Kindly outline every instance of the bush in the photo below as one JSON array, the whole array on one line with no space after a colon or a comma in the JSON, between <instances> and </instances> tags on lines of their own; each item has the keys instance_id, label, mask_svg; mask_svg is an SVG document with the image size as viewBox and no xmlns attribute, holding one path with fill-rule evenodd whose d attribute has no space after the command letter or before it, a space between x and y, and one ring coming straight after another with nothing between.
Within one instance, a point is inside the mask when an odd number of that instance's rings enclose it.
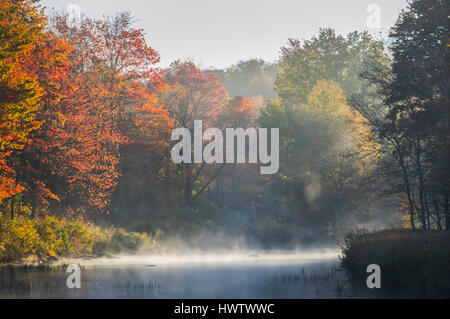
<instances>
[{"instance_id":1,"label":"bush","mask_svg":"<svg viewBox=\"0 0 450 319\"><path fill-rule=\"evenodd\" d=\"M152 248L156 246L156 241L154 240L148 235L144 233L143 234L135 232L128 233L124 231L117 231L112 237L109 243L106 247L107 251L116 252L135 252L140 249L145 249Z\"/></svg>"},{"instance_id":2,"label":"bush","mask_svg":"<svg viewBox=\"0 0 450 319\"><path fill-rule=\"evenodd\" d=\"M0 262L12 262L23 258L38 251L41 241L39 236L31 221L21 219L13 223L10 219L2 217L0 227Z\"/></svg>"},{"instance_id":3,"label":"bush","mask_svg":"<svg viewBox=\"0 0 450 319\"><path fill-rule=\"evenodd\" d=\"M100 255L110 252L135 252L139 249L150 250L157 246L159 239L159 232L155 232L155 236L111 228L102 228L91 223L85 223L78 219L69 220L48 216L31 220L23 216L17 216L14 222L0 214L0 263L16 262L28 257L34 256L39 259L46 259L50 257L67 256Z\"/></svg>"},{"instance_id":4,"label":"bush","mask_svg":"<svg viewBox=\"0 0 450 319\"><path fill-rule=\"evenodd\" d=\"M382 285L381 290L386 293L404 297L412 296L435 297L450 297L450 232L442 231L416 231L404 229L400 230L385 230L372 233L362 230L355 231L347 234L342 249L341 264L343 268L349 272L353 282L365 285L367 276L366 269L369 264L378 264L381 269L381 279Z\"/></svg>"},{"instance_id":5,"label":"bush","mask_svg":"<svg viewBox=\"0 0 450 319\"><path fill-rule=\"evenodd\" d=\"M98 227L88 223L86 224L79 220L71 220L67 222L67 228L71 238L73 247L70 252L71 253L76 255L85 254L91 254L93 251L93 247L96 242L104 240L107 235L102 233L102 230L98 228Z\"/></svg>"},{"instance_id":6,"label":"bush","mask_svg":"<svg viewBox=\"0 0 450 319\"><path fill-rule=\"evenodd\" d=\"M59 255L66 254L71 252L73 247L71 240L70 234L68 231L66 223L62 220L58 220L57 218L49 216L49 217L40 218L35 220L33 224L40 238L39 255L44 256L51 256L55 257Z\"/></svg>"}]
</instances>

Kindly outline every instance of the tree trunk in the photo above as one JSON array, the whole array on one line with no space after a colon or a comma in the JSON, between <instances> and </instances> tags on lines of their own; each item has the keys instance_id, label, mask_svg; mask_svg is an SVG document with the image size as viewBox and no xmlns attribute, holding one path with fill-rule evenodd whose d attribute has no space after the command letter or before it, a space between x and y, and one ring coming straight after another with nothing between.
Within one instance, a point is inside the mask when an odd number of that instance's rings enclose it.
<instances>
[{"instance_id":1,"label":"tree trunk","mask_svg":"<svg viewBox=\"0 0 450 319\"><path fill-rule=\"evenodd\" d=\"M414 216L414 209L413 200L411 194L410 185L406 168L403 158L400 154L398 160L402 169L402 173L405 186L405 192L407 196L409 208L410 220L411 226L414 231L416 229L415 225Z\"/></svg>"},{"instance_id":2,"label":"tree trunk","mask_svg":"<svg viewBox=\"0 0 450 319\"><path fill-rule=\"evenodd\" d=\"M425 209L427 221L427 228L430 229L431 229L431 216L428 204L428 195L425 189L424 195Z\"/></svg>"},{"instance_id":3,"label":"tree trunk","mask_svg":"<svg viewBox=\"0 0 450 319\"><path fill-rule=\"evenodd\" d=\"M422 225L422 229L426 230L427 226L426 221L426 216L424 198L424 182L423 173L421 165L421 149L420 140L418 137L417 141L416 156L416 162L417 172L419 180L419 213Z\"/></svg>"},{"instance_id":4,"label":"tree trunk","mask_svg":"<svg viewBox=\"0 0 450 319\"><path fill-rule=\"evenodd\" d=\"M190 205L192 201L193 181L193 169L192 165L188 164L186 164L185 169L185 182L184 195L186 204Z\"/></svg>"},{"instance_id":5,"label":"tree trunk","mask_svg":"<svg viewBox=\"0 0 450 319\"><path fill-rule=\"evenodd\" d=\"M11 203L10 212L11 220L14 220L14 208L15 196L14 194L11 198Z\"/></svg>"},{"instance_id":6,"label":"tree trunk","mask_svg":"<svg viewBox=\"0 0 450 319\"><path fill-rule=\"evenodd\" d=\"M435 209L436 215L437 228L440 230L442 230L441 216L440 209L438 201L436 197L436 194L432 194L432 198Z\"/></svg>"},{"instance_id":7,"label":"tree trunk","mask_svg":"<svg viewBox=\"0 0 450 319\"><path fill-rule=\"evenodd\" d=\"M450 231L450 220L449 203L449 199L448 188L445 193L444 206L444 210L446 225L446 230L449 231Z\"/></svg>"},{"instance_id":8,"label":"tree trunk","mask_svg":"<svg viewBox=\"0 0 450 319\"><path fill-rule=\"evenodd\" d=\"M34 199L32 204L31 211L31 218L34 219L35 219L36 215L36 202Z\"/></svg>"}]
</instances>

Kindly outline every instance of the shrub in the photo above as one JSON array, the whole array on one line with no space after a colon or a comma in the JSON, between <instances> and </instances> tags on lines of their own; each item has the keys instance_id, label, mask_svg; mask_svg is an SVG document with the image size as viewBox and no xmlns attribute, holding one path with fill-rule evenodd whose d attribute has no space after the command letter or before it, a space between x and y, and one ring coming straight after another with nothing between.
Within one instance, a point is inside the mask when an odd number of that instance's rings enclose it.
<instances>
[{"instance_id":1,"label":"shrub","mask_svg":"<svg viewBox=\"0 0 450 319\"><path fill-rule=\"evenodd\" d=\"M72 253L78 255L85 253L90 254L95 243L103 238L102 237L101 232L95 231L95 228L79 220L70 220L67 224L67 228L70 235L72 239L73 246Z\"/></svg>"},{"instance_id":2,"label":"shrub","mask_svg":"<svg viewBox=\"0 0 450 319\"><path fill-rule=\"evenodd\" d=\"M108 247L108 250L111 250L113 252L135 252L141 248L151 248L155 246L155 243L150 236L144 233L142 234L135 232L128 233L122 230L121 230L113 234Z\"/></svg>"},{"instance_id":3,"label":"shrub","mask_svg":"<svg viewBox=\"0 0 450 319\"><path fill-rule=\"evenodd\" d=\"M31 221L23 219L17 219L15 223L7 218L1 217L0 234L0 262L12 262L23 258L34 253L38 250L40 243L40 238Z\"/></svg>"},{"instance_id":4,"label":"shrub","mask_svg":"<svg viewBox=\"0 0 450 319\"><path fill-rule=\"evenodd\" d=\"M155 235L148 235L144 233L129 232L112 228L102 228L91 223L85 223L78 219L66 220L50 216L34 219L29 219L23 216L17 216L14 222L0 214L0 263L15 262L31 256L35 256L40 259L45 259L49 257L68 256L80 256L88 254L102 255L108 252L135 252L139 249L152 249L157 246L159 239L159 232L155 231Z\"/></svg>"},{"instance_id":5,"label":"shrub","mask_svg":"<svg viewBox=\"0 0 450 319\"><path fill-rule=\"evenodd\" d=\"M450 297L450 232L442 231L417 231L402 229L400 230L385 230L372 233L359 230L347 234L342 248L341 265L350 274L352 281L364 286L367 278L366 268L370 264L378 264L381 269L382 292L404 297L413 296L438 297L444 296Z\"/></svg>"},{"instance_id":6,"label":"shrub","mask_svg":"<svg viewBox=\"0 0 450 319\"><path fill-rule=\"evenodd\" d=\"M71 240L70 235L68 231L67 226L64 220L60 220L52 216L48 216L36 219L33 224L41 240L39 250L39 255L44 256L53 256L55 257L59 255L66 254L71 252L73 247Z\"/></svg>"}]
</instances>

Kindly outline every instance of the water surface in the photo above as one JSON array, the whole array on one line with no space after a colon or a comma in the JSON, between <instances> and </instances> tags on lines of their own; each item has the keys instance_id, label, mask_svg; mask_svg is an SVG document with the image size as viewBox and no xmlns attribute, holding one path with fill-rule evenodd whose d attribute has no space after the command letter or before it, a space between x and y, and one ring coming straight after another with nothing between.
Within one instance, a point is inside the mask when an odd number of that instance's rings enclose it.
<instances>
[{"instance_id":1,"label":"water surface","mask_svg":"<svg viewBox=\"0 0 450 319\"><path fill-rule=\"evenodd\" d=\"M0 290L0 298L182 298L186 299L193 298L323 298L366 297L360 293L356 294L347 282L345 273L339 269L337 252L332 251L263 253L258 252L206 254L149 255L145 256L118 256L107 258L64 259L59 261L57 267L37 269L5 268L1 271ZM67 264L78 264L81 268L81 289L69 289L66 284L67 277L71 274L66 272Z\"/></svg>"}]
</instances>

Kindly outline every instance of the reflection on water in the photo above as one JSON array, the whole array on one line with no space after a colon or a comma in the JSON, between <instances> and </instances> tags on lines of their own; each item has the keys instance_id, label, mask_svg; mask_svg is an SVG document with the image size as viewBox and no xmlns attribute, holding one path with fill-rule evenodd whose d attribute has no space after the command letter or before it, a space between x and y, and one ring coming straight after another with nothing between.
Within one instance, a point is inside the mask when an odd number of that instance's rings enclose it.
<instances>
[{"instance_id":1,"label":"reflection on water","mask_svg":"<svg viewBox=\"0 0 450 319\"><path fill-rule=\"evenodd\" d=\"M282 253L262 254L258 253L228 254L167 255L155 256L123 256L114 258L63 260L56 266L25 267L21 266L0 266L0 298L329 298L352 297L369 297L354 292L346 281L345 274L338 269L337 252L316 252L314 253ZM66 285L66 264L81 264L81 289L69 289Z\"/></svg>"}]
</instances>

